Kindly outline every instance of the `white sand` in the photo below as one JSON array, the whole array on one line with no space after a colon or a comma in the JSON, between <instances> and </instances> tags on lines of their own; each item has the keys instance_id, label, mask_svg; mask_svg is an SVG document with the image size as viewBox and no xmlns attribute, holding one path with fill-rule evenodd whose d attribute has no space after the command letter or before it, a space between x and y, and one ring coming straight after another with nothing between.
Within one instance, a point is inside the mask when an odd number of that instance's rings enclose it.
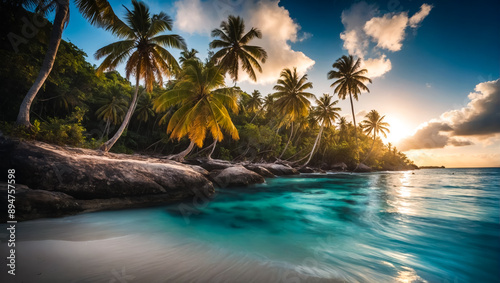
<instances>
[{"instance_id":1,"label":"white sand","mask_svg":"<svg viewBox=\"0 0 500 283\"><path fill-rule=\"evenodd\" d=\"M109 237L101 233L98 240L80 240L76 241L60 240L30 240L17 242L16 261L16 276L8 275L5 267L1 269L0 282L164 282L315 282L319 281L296 272L282 264L270 264L264 259L249 258L239 255L228 255L226 251L210 249L200 244L195 244L187 242L175 244L167 239L161 239L142 234L136 234L119 237ZM7 254L7 245L3 240L0 250L2 257ZM31 234L29 238L37 236Z\"/></svg>"}]
</instances>

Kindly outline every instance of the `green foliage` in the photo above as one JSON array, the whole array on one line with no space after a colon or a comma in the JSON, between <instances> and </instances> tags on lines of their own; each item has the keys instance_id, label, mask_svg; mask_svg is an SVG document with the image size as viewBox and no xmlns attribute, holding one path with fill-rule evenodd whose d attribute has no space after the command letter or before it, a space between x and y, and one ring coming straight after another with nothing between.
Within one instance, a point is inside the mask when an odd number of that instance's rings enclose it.
<instances>
[{"instance_id":1,"label":"green foliage","mask_svg":"<svg viewBox=\"0 0 500 283\"><path fill-rule=\"evenodd\" d=\"M7 134L21 139L32 140L37 140L59 145L66 145L88 147L85 143L85 134L86 130L81 123L86 111L76 106L74 113L63 119L59 118L48 117L46 121L35 120L32 127L28 128L11 123L3 122L1 125L0 129Z\"/></svg>"},{"instance_id":2,"label":"green foliage","mask_svg":"<svg viewBox=\"0 0 500 283\"><path fill-rule=\"evenodd\" d=\"M307 77L300 77L290 70L282 77L282 81L293 82L295 87L285 84L278 84L283 87L276 90L280 95L262 95L256 90L242 90L237 87L228 88L233 94L220 91L224 83L223 76L214 74L218 67L209 63L204 65L197 59L195 50L186 51L182 55L182 65L185 70L164 85L154 83L151 91L139 90L138 106L124 134L111 151L117 153L131 153L135 151L165 155L177 153L186 148L189 143L188 139L170 139L167 130L173 114L180 110L192 109L189 105L190 98L198 98L210 93L186 92L195 85L209 85L211 99L216 97L216 103L211 101L210 105L226 105L227 110L210 119L207 111L192 112L199 124L211 121L209 127L205 127L207 138L199 138L200 143L211 144L214 137L222 138L222 133L240 137L240 141L227 138L219 141L212 157L228 160L266 161L273 162L284 150L291 132L290 126L284 127L294 117L294 128L292 138L282 157L302 164L311 153L316 139L320 137L309 164L326 169L337 163L344 162L352 168L360 161L378 170L393 170L411 168L414 164L393 146L386 146L379 137L385 132L382 116L363 121L363 129L357 129L360 158L356 157L355 126L342 117L337 117L333 99L324 99L325 110L315 107L310 110L307 101L313 97L306 93L310 86ZM33 128L18 127L13 124L22 100L38 73L45 54L51 26L49 22L26 44L20 44L16 53L7 38L8 31L21 34L23 17L32 18L32 14L23 10L0 9L0 29L2 40L0 47L0 129L4 134L27 140L39 140L56 144L64 144L97 149L107 137L115 133L132 99L134 89L130 82L115 71L97 75L95 67L86 61L86 54L71 42L62 41L52 72L34 101L31 110ZM220 51L226 48L220 45L213 61L222 60L223 55L234 56ZM207 80L201 82L194 79L198 72L207 74ZM177 125L182 117L174 117L173 125ZM301 95L301 100L293 99L296 93ZM357 63L349 58L344 58L352 64ZM330 77L336 79L339 74L335 73ZM218 130L215 122L222 123ZM339 88L337 92L342 97L343 93ZM180 127L178 132L184 132L185 128ZM201 129L195 124L190 126ZM188 105L185 109L179 105ZM322 124L323 132L319 136Z\"/></svg>"},{"instance_id":3,"label":"green foliage","mask_svg":"<svg viewBox=\"0 0 500 283\"><path fill-rule=\"evenodd\" d=\"M260 158L270 159L272 156L276 156L277 152L280 148L282 137L276 134L269 126L265 125L246 124L239 129L241 140L239 145L246 149L241 152L242 154L248 148L251 153L249 156L254 155Z\"/></svg>"},{"instance_id":4,"label":"green foliage","mask_svg":"<svg viewBox=\"0 0 500 283\"><path fill-rule=\"evenodd\" d=\"M231 150L223 147L222 147L218 150L220 151L219 156L220 159L227 160L229 161L233 159L232 155L231 154Z\"/></svg>"},{"instance_id":5,"label":"green foliage","mask_svg":"<svg viewBox=\"0 0 500 283\"><path fill-rule=\"evenodd\" d=\"M74 112L65 119L55 118L48 118L48 121L40 123L39 131L33 138L50 143L62 145L82 146L85 141L85 137L84 132L87 130L80 124L86 111L76 107Z\"/></svg>"}]
</instances>

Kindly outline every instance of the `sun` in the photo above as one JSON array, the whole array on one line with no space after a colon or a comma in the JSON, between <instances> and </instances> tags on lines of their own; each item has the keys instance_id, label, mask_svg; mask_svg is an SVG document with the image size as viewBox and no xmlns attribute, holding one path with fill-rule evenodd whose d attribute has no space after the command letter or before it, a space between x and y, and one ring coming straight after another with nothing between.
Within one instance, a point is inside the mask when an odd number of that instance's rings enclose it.
<instances>
[{"instance_id":1,"label":"sun","mask_svg":"<svg viewBox=\"0 0 500 283\"><path fill-rule=\"evenodd\" d=\"M391 116L392 117L386 116L384 120L389 124L390 133L387 134L387 139L382 136L382 140L386 143L390 143L395 144L402 140L404 138L411 135L413 131L405 122L404 119L400 119L399 117Z\"/></svg>"}]
</instances>

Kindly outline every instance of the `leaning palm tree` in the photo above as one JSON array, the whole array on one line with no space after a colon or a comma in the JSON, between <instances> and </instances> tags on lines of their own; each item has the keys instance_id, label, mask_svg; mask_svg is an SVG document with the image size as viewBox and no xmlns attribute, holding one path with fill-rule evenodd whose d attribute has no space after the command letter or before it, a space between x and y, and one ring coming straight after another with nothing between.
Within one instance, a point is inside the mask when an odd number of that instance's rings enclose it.
<instances>
[{"instance_id":1,"label":"leaning palm tree","mask_svg":"<svg viewBox=\"0 0 500 283\"><path fill-rule=\"evenodd\" d=\"M262 38L262 34L260 30L252 27L246 34L243 18L230 15L227 21L222 22L219 29L215 29L211 32L212 37L216 37L220 39L214 39L209 45L211 49L222 48L212 55L212 61L222 69L224 73L228 73L234 82L238 81L238 73L240 66L249 76L253 81L257 81L255 70L262 71L259 61L264 64L267 58L267 53L262 47L249 45L248 44L253 38Z\"/></svg>"},{"instance_id":2,"label":"leaning palm tree","mask_svg":"<svg viewBox=\"0 0 500 283\"><path fill-rule=\"evenodd\" d=\"M99 67L97 71L102 72L106 70L114 70L118 64L126 61L125 69L127 79L134 74L136 81L136 88L130 106L120 127L112 138L102 145L101 150L107 152L116 142L123 133L129 122L136 107L137 100L140 83L140 79L144 80L146 91L148 92L152 91L154 82L163 85L163 75L171 76L171 71L179 68L178 64L176 60L164 47L171 47L185 50L186 46L182 37L173 34L163 35L157 35L161 32L172 29L172 21L170 17L162 12L158 14L151 16L149 9L144 3L132 0L133 8L132 12L126 8L127 12L125 17L127 24L116 35L123 40L108 45L96 51L95 55L96 59L105 58Z\"/></svg>"},{"instance_id":3,"label":"leaning palm tree","mask_svg":"<svg viewBox=\"0 0 500 283\"><path fill-rule=\"evenodd\" d=\"M222 129L229 133L233 139L239 139L238 131L234 125L229 114L228 107L233 113L238 113L238 98L236 93L233 88L225 87L224 76L217 66L203 64L202 62L195 60L189 60L185 62L182 74L182 78L172 90L167 91L161 95L155 100L154 105L156 111L161 112L166 110L173 106L179 107L173 114L170 119L167 128L167 133L170 133L170 138L179 140L186 136L190 139L190 143L187 149L170 158L181 162L191 151L196 143L197 147L202 147L204 141L208 130L215 141L221 141L223 137Z\"/></svg>"},{"instance_id":4,"label":"leaning palm tree","mask_svg":"<svg viewBox=\"0 0 500 283\"><path fill-rule=\"evenodd\" d=\"M324 94L320 99L316 99L317 106L313 108L312 114L315 119L320 125L320 129L317 136L314 144L308 159L303 166L306 166L311 160L313 156L317 146L321 138L324 128L328 128L334 125L334 120L340 118L339 112L342 108L334 106L338 103L338 100L332 101L332 97L328 94Z\"/></svg>"},{"instance_id":5,"label":"leaning palm tree","mask_svg":"<svg viewBox=\"0 0 500 283\"><path fill-rule=\"evenodd\" d=\"M352 97L353 97L357 100L362 91L370 92L364 82L372 82L370 78L363 76L367 73L367 69L360 69L361 62L359 58L355 60L352 55L347 56L343 55L341 58L337 59L335 63L331 66L335 69L330 71L326 74L328 79L338 79L330 85L332 87L336 86L334 92L338 94L339 98L343 100L349 95L354 125L355 141L356 145L358 158L359 158L359 150L358 146L356 122Z\"/></svg>"},{"instance_id":6,"label":"leaning palm tree","mask_svg":"<svg viewBox=\"0 0 500 283\"><path fill-rule=\"evenodd\" d=\"M16 123L27 127L31 127L30 118L30 112L31 106L38 92L43 85L52 70L61 40L63 31L69 20L69 14L70 0L15 0L19 3L29 9L35 9L35 11L43 15L55 11L55 15L46 53L39 73L33 84L21 103ZM83 17L87 19L91 24L115 32L121 29L122 23L114 13L108 1L104 0L75 0L76 5Z\"/></svg>"},{"instance_id":7,"label":"leaning palm tree","mask_svg":"<svg viewBox=\"0 0 500 283\"><path fill-rule=\"evenodd\" d=\"M313 98L314 94L304 91L313 87L311 82L307 82L307 73L300 77L299 76L295 67L293 71L288 68L286 68L281 71L280 77L273 89L278 91L272 94L274 100L274 106L287 120L290 125L291 131L288 141L282 153L278 158L279 159L283 156L289 144L293 134L293 123L301 117L305 117L309 114L310 104L309 98Z\"/></svg>"},{"instance_id":8,"label":"leaning palm tree","mask_svg":"<svg viewBox=\"0 0 500 283\"><path fill-rule=\"evenodd\" d=\"M389 128L389 124L382 120L386 117L381 115L375 110L371 110L365 117L367 118L362 122L361 127L366 134L370 134L373 136L373 140L370 151L365 158L362 163L367 160L370 155L372 151L378 134L382 134L383 136L387 138L387 133L390 132Z\"/></svg>"}]
</instances>

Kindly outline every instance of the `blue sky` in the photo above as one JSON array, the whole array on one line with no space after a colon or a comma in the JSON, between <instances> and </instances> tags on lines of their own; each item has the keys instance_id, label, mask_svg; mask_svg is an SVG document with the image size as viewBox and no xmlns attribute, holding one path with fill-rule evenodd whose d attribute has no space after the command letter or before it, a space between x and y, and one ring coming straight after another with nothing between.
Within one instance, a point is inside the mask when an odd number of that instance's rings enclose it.
<instances>
[{"instance_id":1,"label":"blue sky","mask_svg":"<svg viewBox=\"0 0 500 283\"><path fill-rule=\"evenodd\" d=\"M383 1L309 1L305 5L303 1L237 0L217 0L211 1L189 0L167 1L145 0L153 12L165 11L175 22L173 32L184 36L189 48L200 50L200 57L205 58L210 40L209 31L214 28L229 14L237 14L243 17L248 27L255 26L263 31L263 39L254 43L267 48L271 59L263 65L264 71L257 84L243 80L237 84L248 93L258 88L263 94L272 93L272 88L282 68L296 66L300 72L307 73L314 86L312 92L319 96L323 93L333 93L326 75L334 61L341 56L349 53L360 56L367 62L372 61L373 65L366 65L373 74L377 73L369 87L372 92L362 94L359 101L355 103L355 109L361 119L365 112L375 109L384 114L393 126L392 134L388 141L395 143L403 143L403 137L428 126L430 121L443 120L442 114L455 110L463 110L465 120L474 118L471 113L480 111L469 96L480 83L497 80L500 76L500 22L497 18L500 11L499 1L478 1L461 4L456 1L387 0ZM455 161L459 154L482 154L486 156L477 166L500 165L500 145L498 133L495 129L485 134L459 136L449 129L436 134L446 136L448 143L435 145L434 149L413 147L406 153L421 163L442 161L448 165L463 166ZM76 8L72 5L70 23L63 35L64 39L69 40L85 51L90 62L100 64L92 56L98 48L117 40L105 31L90 26L79 14ZM123 4L130 7L130 1L111 1L115 11L119 16L124 14ZM484 86L483 101L497 95L497 91ZM339 103L343 110L341 114L350 117L350 107L347 99ZM457 140L470 142L474 145L458 146ZM458 119L446 121L451 127L458 125ZM346 48L346 43L350 38L352 44Z\"/></svg>"}]
</instances>

